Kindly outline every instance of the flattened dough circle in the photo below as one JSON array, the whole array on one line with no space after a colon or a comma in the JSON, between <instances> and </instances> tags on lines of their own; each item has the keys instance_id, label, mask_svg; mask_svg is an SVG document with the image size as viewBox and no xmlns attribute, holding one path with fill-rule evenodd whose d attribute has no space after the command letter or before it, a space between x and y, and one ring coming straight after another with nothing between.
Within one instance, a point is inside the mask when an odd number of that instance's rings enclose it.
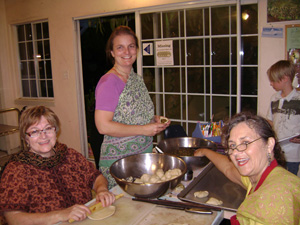
<instances>
[{"instance_id":1,"label":"flattened dough circle","mask_svg":"<svg viewBox=\"0 0 300 225\"><path fill-rule=\"evenodd\" d=\"M102 209L95 212L90 215L88 215L88 218L92 220L102 220L113 215L115 213L116 207L112 205L111 206L105 207Z\"/></svg>"}]
</instances>

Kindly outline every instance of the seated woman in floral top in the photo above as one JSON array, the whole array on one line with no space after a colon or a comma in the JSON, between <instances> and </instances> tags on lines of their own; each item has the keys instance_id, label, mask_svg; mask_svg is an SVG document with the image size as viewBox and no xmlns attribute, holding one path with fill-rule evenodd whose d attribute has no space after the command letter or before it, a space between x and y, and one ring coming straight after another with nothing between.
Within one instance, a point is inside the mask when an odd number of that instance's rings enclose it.
<instances>
[{"instance_id":1,"label":"seated woman in floral top","mask_svg":"<svg viewBox=\"0 0 300 225\"><path fill-rule=\"evenodd\" d=\"M58 118L52 110L43 106L39 106L27 109L22 114L20 120L20 135L25 145L23 150L10 158L1 174L0 191L0 211L9 224L53 224L71 219L78 221L85 219L90 210L84 204L92 199L92 190L96 191L96 201L101 202L103 206L109 206L114 202L115 197L107 188L108 183L106 179L95 167L92 163L87 161L85 157L73 149L69 148L64 144L57 142L57 133L59 130L60 123Z\"/></svg>"}]
</instances>

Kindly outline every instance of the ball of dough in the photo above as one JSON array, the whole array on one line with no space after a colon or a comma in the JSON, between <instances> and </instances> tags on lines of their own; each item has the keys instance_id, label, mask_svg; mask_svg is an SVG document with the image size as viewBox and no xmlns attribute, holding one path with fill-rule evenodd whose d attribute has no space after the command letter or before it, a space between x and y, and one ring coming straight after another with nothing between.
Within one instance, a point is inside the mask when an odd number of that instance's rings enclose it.
<instances>
[{"instance_id":1,"label":"ball of dough","mask_svg":"<svg viewBox=\"0 0 300 225\"><path fill-rule=\"evenodd\" d=\"M156 175L152 175L150 178L149 183L158 183L156 182L160 180L160 178Z\"/></svg>"},{"instance_id":2,"label":"ball of dough","mask_svg":"<svg viewBox=\"0 0 300 225\"><path fill-rule=\"evenodd\" d=\"M196 191L198 192L194 192L194 197L201 198L207 197L209 194L209 192L207 191Z\"/></svg>"},{"instance_id":3,"label":"ball of dough","mask_svg":"<svg viewBox=\"0 0 300 225\"><path fill-rule=\"evenodd\" d=\"M221 205L224 203L222 201L212 197L210 198L209 199L206 203L209 204L219 206L217 205Z\"/></svg>"},{"instance_id":4,"label":"ball of dough","mask_svg":"<svg viewBox=\"0 0 300 225\"><path fill-rule=\"evenodd\" d=\"M151 177L152 176L148 174L144 174L141 176L141 180L145 183L148 183Z\"/></svg>"},{"instance_id":5,"label":"ball of dough","mask_svg":"<svg viewBox=\"0 0 300 225\"><path fill-rule=\"evenodd\" d=\"M160 179L163 175L164 177L164 171L162 169L158 169L156 172L156 174Z\"/></svg>"}]
</instances>

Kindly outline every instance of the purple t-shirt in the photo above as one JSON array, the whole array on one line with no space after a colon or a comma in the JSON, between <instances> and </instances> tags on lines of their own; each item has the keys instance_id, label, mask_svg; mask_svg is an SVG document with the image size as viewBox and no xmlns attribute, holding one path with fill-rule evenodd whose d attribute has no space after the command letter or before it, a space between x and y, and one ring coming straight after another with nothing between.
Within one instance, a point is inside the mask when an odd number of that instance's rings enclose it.
<instances>
[{"instance_id":1,"label":"purple t-shirt","mask_svg":"<svg viewBox=\"0 0 300 225\"><path fill-rule=\"evenodd\" d=\"M95 109L97 110L101 110L114 112L118 104L120 94L121 94L125 86L125 83L116 75L112 73L109 73L102 76L97 85L95 91Z\"/></svg>"}]
</instances>

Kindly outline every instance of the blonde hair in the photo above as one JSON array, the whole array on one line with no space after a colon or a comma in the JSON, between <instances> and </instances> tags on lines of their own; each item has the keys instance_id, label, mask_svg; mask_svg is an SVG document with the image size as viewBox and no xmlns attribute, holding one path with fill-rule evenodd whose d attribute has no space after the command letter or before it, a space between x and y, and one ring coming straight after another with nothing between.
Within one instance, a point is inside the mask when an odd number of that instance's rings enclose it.
<instances>
[{"instance_id":1,"label":"blonde hair","mask_svg":"<svg viewBox=\"0 0 300 225\"><path fill-rule=\"evenodd\" d=\"M42 116L47 120L50 125L55 127L57 132L59 131L60 123L59 119L55 113L49 108L44 106L34 106L36 107L29 108L22 112L20 118L19 127L20 133L20 137L23 142L23 147L25 150L29 150L26 144L26 132L29 127L37 123L41 120Z\"/></svg>"},{"instance_id":2,"label":"blonde hair","mask_svg":"<svg viewBox=\"0 0 300 225\"><path fill-rule=\"evenodd\" d=\"M295 67L293 63L291 61L287 60L280 60L274 64L267 70L267 74L271 82L276 82L281 81L284 77L285 76L289 77L291 82L293 81L295 74Z\"/></svg>"}]
</instances>

